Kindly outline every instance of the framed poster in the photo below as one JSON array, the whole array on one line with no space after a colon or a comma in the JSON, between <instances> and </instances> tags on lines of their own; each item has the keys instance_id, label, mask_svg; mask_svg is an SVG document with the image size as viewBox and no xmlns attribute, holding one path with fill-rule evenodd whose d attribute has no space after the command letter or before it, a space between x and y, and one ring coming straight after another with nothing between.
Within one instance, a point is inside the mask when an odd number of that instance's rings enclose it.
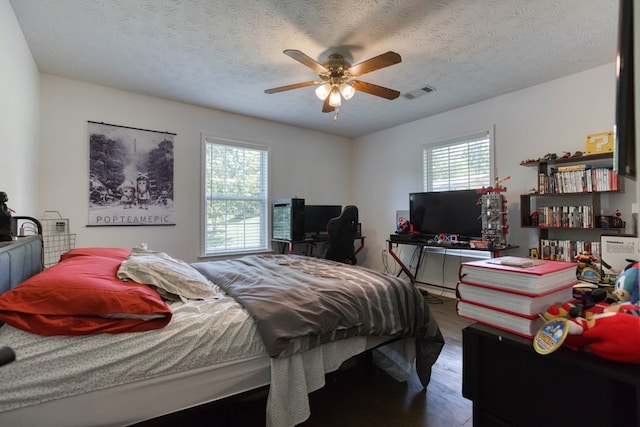
<instances>
[{"instance_id":1,"label":"framed poster","mask_svg":"<svg viewBox=\"0 0 640 427\"><path fill-rule=\"evenodd\" d=\"M175 225L175 216L173 174L174 167L173 141L176 134L128 127L88 121L89 145L89 213L88 226L130 226L153 225Z\"/></svg>"}]
</instances>

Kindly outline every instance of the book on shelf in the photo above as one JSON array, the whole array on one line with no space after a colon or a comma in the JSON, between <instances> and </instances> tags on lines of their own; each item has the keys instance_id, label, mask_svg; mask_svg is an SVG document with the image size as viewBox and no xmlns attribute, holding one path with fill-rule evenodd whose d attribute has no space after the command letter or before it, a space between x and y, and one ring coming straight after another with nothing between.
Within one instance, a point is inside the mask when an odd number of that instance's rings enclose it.
<instances>
[{"instance_id":1,"label":"book on shelf","mask_svg":"<svg viewBox=\"0 0 640 427\"><path fill-rule=\"evenodd\" d=\"M548 307L554 304L567 302L573 299L573 288L574 284L570 283L559 289L546 292L535 296L517 291L500 289L495 288L489 285L467 283L461 280L456 287L456 295L458 299L469 302L505 310L522 315L530 316L544 312Z\"/></svg>"},{"instance_id":2,"label":"book on shelf","mask_svg":"<svg viewBox=\"0 0 640 427\"><path fill-rule=\"evenodd\" d=\"M615 170L608 168L590 168L586 165L576 165L571 166L560 167L548 174L540 172L538 176L538 191L540 195L549 194L579 193L588 192L618 191L618 175ZM575 166L579 169L570 169Z\"/></svg>"},{"instance_id":3,"label":"book on shelf","mask_svg":"<svg viewBox=\"0 0 640 427\"><path fill-rule=\"evenodd\" d=\"M499 257L490 259L467 262L461 264L459 270L459 280L467 283L484 285L499 289L517 291L525 295L536 296L554 290L560 289L576 282L577 263L546 260L537 260L536 264L524 267L513 265L519 259L525 261L530 258L508 257Z\"/></svg>"},{"instance_id":4,"label":"book on shelf","mask_svg":"<svg viewBox=\"0 0 640 427\"><path fill-rule=\"evenodd\" d=\"M498 309L494 307L490 307L464 300L457 300L456 307L457 314L461 317L474 321L531 339L543 324L545 320L538 315L531 315L527 316L503 310Z\"/></svg>"},{"instance_id":5,"label":"book on shelf","mask_svg":"<svg viewBox=\"0 0 640 427\"><path fill-rule=\"evenodd\" d=\"M541 206L536 209L538 217L538 227L583 228L594 228L594 224L592 220L593 216L593 211L592 207L588 205L582 206Z\"/></svg>"},{"instance_id":6,"label":"book on shelf","mask_svg":"<svg viewBox=\"0 0 640 427\"><path fill-rule=\"evenodd\" d=\"M592 254L600 254L600 242L594 242L578 240L562 240L540 239L541 251L541 258L544 260L549 260L569 262L574 261L576 256L586 251Z\"/></svg>"}]
</instances>

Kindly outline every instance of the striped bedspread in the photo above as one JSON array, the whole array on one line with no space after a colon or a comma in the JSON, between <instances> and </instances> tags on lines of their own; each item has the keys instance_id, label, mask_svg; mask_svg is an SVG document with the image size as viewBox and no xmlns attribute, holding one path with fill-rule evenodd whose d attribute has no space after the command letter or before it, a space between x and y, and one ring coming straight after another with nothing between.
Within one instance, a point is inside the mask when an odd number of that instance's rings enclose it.
<instances>
[{"instance_id":1,"label":"striped bedspread","mask_svg":"<svg viewBox=\"0 0 640 427\"><path fill-rule=\"evenodd\" d=\"M327 342L354 336L416 337L418 373L425 387L429 380L431 365L435 362L444 343L441 333L420 292L412 285L396 277L361 267L342 264L323 259L294 255L256 255L223 261L193 263L195 268L234 298L249 312L256 322L259 333L271 357L281 358L316 347Z\"/></svg>"}]
</instances>

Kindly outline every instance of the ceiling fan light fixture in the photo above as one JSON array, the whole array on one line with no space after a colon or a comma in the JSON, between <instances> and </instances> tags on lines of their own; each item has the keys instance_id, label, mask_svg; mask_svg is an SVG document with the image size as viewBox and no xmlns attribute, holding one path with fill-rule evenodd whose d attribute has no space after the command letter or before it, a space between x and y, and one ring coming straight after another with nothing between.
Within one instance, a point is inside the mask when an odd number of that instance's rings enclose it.
<instances>
[{"instance_id":1,"label":"ceiling fan light fixture","mask_svg":"<svg viewBox=\"0 0 640 427\"><path fill-rule=\"evenodd\" d=\"M349 83L345 82L344 82L340 84L339 89L340 92L346 101L350 99L354 96L356 91L355 90Z\"/></svg>"},{"instance_id":2,"label":"ceiling fan light fixture","mask_svg":"<svg viewBox=\"0 0 640 427\"><path fill-rule=\"evenodd\" d=\"M339 107L341 104L341 98L340 91L336 88L334 87L331 91L329 95L329 105L333 107Z\"/></svg>"},{"instance_id":3,"label":"ceiling fan light fixture","mask_svg":"<svg viewBox=\"0 0 640 427\"><path fill-rule=\"evenodd\" d=\"M330 84L328 83L324 83L315 90L316 95L319 99L324 101L326 98L330 93L332 88Z\"/></svg>"},{"instance_id":4,"label":"ceiling fan light fixture","mask_svg":"<svg viewBox=\"0 0 640 427\"><path fill-rule=\"evenodd\" d=\"M400 54L390 51L353 65L340 54L331 54L324 62L320 63L302 52L294 49L286 49L283 53L314 71L321 80L306 81L265 90L267 95L310 86L316 86L315 92L317 97L323 101L322 108L323 113L335 111L334 120L337 119L338 109L342 102L342 98L349 100L359 91L390 100L396 99L400 95L399 91L354 79L357 77L401 62Z\"/></svg>"}]
</instances>

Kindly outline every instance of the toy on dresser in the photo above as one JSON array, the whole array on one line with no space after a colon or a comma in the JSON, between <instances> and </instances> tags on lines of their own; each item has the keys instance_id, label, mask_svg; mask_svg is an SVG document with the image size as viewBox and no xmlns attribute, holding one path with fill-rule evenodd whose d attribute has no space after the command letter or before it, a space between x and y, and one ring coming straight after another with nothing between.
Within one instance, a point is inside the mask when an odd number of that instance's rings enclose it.
<instances>
[{"instance_id":1,"label":"toy on dresser","mask_svg":"<svg viewBox=\"0 0 640 427\"><path fill-rule=\"evenodd\" d=\"M540 329L534 338L534 348L541 354L550 354L563 344L572 349L590 352L606 359L623 362L640 363L640 286L638 280L639 263L635 262L626 268L616 279L613 293L601 293L602 297L599 301L592 299L588 305L576 299L572 302L549 307L543 316L548 320Z\"/></svg>"}]
</instances>

